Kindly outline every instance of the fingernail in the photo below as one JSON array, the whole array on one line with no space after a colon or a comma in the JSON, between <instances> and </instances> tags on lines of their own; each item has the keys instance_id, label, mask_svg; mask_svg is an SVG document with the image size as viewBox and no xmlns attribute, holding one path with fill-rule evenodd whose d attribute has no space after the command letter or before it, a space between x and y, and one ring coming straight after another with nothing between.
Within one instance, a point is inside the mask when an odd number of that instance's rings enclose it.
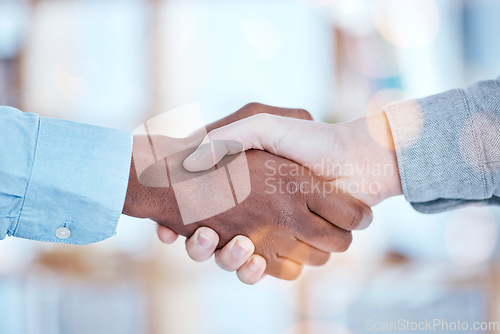
<instances>
[{"instance_id":1,"label":"fingernail","mask_svg":"<svg viewBox=\"0 0 500 334\"><path fill-rule=\"evenodd\" d=\"M198 149L196 150L190 155L185 159L187 160L194 161L198 159L199 158L201 154L201 150Z\"/></svg>"},{"instance_id":2,"label":"fingernail","mask_svg":"<svg viewBox=\"0 0 500 334\"><path fill-rule=\"evenodd\" d=\"M260 269L260 267L253 258L248 265L248 267L251 271L256 272Z\"/></svg>"},{"instance_id":3,"label":"fingernail","mask_svg":"<svg viewBox=\"0 0 500 334\"><path fill-rule=\"evenodd\" d=\"M249 252L249 250L242 246L239 242L240 241L236 241L236 242L232 249L232 255L236 258L241 258Z\"/></svg>"},{"instance_id":4,"label":"fingernail","mask_svg":"<svg viewBox=\"0 0 500 334\"><path fill-rule=\"evenodd\" d=\"M206 249L210 247L212 244L212 240L210 239L202 233L199 233L197 240L198 247L202 249Z\"/></svg>"}]
</instances>

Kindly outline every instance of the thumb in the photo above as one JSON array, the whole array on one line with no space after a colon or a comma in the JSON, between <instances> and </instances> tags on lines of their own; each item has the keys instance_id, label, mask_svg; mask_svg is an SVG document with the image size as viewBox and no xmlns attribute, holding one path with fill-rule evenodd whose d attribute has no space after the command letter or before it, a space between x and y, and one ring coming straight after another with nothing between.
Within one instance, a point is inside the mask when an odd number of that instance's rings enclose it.
<instances>
[{"instance_id":1,"label":"thumb","mask_svg":"<svg viewBox=\"0 0 500 334\"><path fill-rule=\"evenodd\" d=\"M211 139L210 142L200 144L196 150L189 156L185 159L183 165L186 170L193 172L195 172L207 170L213 167L227 155L237 154L244 151L243 146L240 142L229 140L225 140Z\"/></svg>"},{"instance_id":2,"label":"thumb","mask_svg":"<svg viewBox=\"0 0 500 334\"><path fill-rule=\"evenodd\" d=\"M192 154L185 159L183 165L189 171L194 172L206 170L212 168L227 155L236 154L251 149L257 149L266 150L266 147L272 146L272 131L267 130L274 128L275 116L268 114L259 114L235 122L214 130L207 134L202 142Z\"/></svg>"}]
</instances>

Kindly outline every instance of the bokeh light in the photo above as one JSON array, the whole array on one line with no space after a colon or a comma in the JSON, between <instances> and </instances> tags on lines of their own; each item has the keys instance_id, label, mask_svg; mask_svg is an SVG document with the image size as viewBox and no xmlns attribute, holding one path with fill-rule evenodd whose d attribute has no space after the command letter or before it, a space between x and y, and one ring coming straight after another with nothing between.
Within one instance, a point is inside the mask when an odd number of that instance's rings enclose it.
<instances>
[{"instance_id":1,"label":"bokeh light","mask_svg":"<svg viewBox=\"0 0 500 334\"><path fill-rule=\"evenodd\" d=\"M369 103L367 109L367 116L368 116L380 113L386 105L399 101L410 99L411 95L407 92L403 90L392 88L382 89L374 93Z\"/></svg>"},{"instance_id":2,"label":"bokeh light","mask_svg":"<svg viewBox=\"0 0 500 334\"><path fill-rule=\"evenodd\" d=\"M331 8L334 21L337 26L352 35L360 37L371 35L375 30L373 22L371 19L371 11L370 2L366 0L337 0Z\"/></svg>"},{"instance_id":3,"label":"bokeh light","mask_svg":"<svg viewBox=\"0 0 500 334\"><path fill-rule=\"evenodd\" d=\"M489 210L485 208L472 208L472 207L452 213L447 224L445 232L445 242L447 251L452 260L458 265L463 266L469 266L478 265L484 262L489 258L496 246L497 242L498 227L495 218Z\"/></svg>"},{"instance_id":4,"label":"bokeh light","mask_svg":"<svg viewBox=\"0 0 500 334\"><path fill-rule=\"evenodd\" d=\"M436 3L432 0L407 0L403 1L397 0L373 0L373 20L376 27L380 34L390 42L399 47L419 47L429 45L435 38L439 29L440 23L439 12Z\"/></svg>"},{"instance_id":5,"label":"bokeh light","mask_svg":"<svg viewBox=\"0 0 500 334\"><path fill-rule=\"evenodd\" d=\"M410 95L405 91L397 89L382 89L375 93L372 97L368 105L366 113L368 117L374 115L381 113L388 104L396 102L410 99ZM367 118L367 125L371 135L376 142L385 147L390 148L392 147L387 147L386 136L381 131L380 126L377 121L371 118ZM415 105L413 114L415 115L415 121L412 125L412 127L407 127L408 129L412 129L414 133L420 133L423 125L422 114L418 112L419 108ZM415 141L411 141L412 144Z\"/></svg>"},{"instance_id":6,"label":"bokeh light","mask_svg":"<svg viewBox=\"0 0 500 334\"><path fill-rule=\"evenodd\" d=\"M315 7L327 7L331 6L340 0L296 0L297 2L308 6Z\"/></svg>"},{"instance_id":7,"label":"bokeh light","mask_svg":"<svg viewBox=\"0 0 500 334\"><path fill-rule=\"evenodd\" d=\"M304 273L304 279L309 297L308 306L306 309L300 309L299 311L313 317L322 317L331 316L348 309L359 296L364 286L366 277L366 272L367 268L362 258L356 257L345 253L333 255L326 269L322 270L320 274L312 270Z\"/></svg>"},{"instance_id":8,"label":"bokeh light","mask_svg":"<svg viewBox=\"0 0 500 334\"><path fill-rule=\"evenodd\" d=\"M386 105L383 110L385 111L389 121L389 125L391 126L391 131L395 128L397 128L397 145L396 149L402 150L411 146L419 139L422 133L424 124L424 115L421 107L417 100L413 99L409 99ZM373 136L377 134L377 127L373 126L369 123L369 129Z\"/></svg>"},{"instance_id":9,"label":"bokeh light","mask_svg":"<svg viewBox=\"0 0 500 334\"><path fill-rule=\"evenodd\" d=\"M262 18L249 18L243 20L240 24L243 33L258 53L261 56L266 59L273 59L280 52L282 43L282 35L277 26L270 21Z\"/></svg>"},{"instance_id":10,"label":"bokeh light","mask_svg":"<svg viewBox=\"0 0 500 334\"><path fill-rule=\"evenodd\" d=\"M347 57L354 68L355 68L362 74L372 78L386 78L398 76L402 70L406 68L406 63L397 59L397 56L393 49L388 42L376 35L369 35L369 36L357 38L349 38L348 42L349 46L346 50Z\"/></svg>"}]
</instances>

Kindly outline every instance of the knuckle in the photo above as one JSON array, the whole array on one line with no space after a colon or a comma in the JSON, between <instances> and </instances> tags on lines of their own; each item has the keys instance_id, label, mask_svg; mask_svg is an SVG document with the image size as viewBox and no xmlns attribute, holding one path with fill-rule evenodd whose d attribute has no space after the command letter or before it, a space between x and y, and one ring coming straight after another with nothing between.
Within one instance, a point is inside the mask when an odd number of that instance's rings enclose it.
<instances>
[{"instance_id":1,"label":"knuckle","mask_svg":"<svg viewBox=\"0 0 500 334\"><path fill-rule=\"evenodd\" d=\"M306 110L304 109L295 109L294 112L294 116L295 114L296 118L308 120L313 120L313 119L312 115Z\"/></svg>"},{"instance_id":2,"label":"knuckle","mask_svg":"<svg viewBox=\"0 0 500 334\"><path fill-rule=\"evenodd\" d=\"M344 234L344 236L338 244L337 251L338 252L343 252L347 251L351 244L353 239L352 234L351 232L348 232Z\"/></svg>"},{"instance_id":3,"label":"knuckle","mask_svg":"<svg viewBox=\"0 0 500 334\"><path fill-rule=\"evenodd\" d=\"M323 253L313 257L311 263L311 265L316 266L321 266L327 263L331 256L331 254L326 252Z\"/></svg>"},{"instance_id":4,"label":"knuckle","mask_svg":"<svg viewBox=\"0 0 500 334\"><path fill-rule=\"evenodd\" d=\"M215 129L214 129L210 131L207 135L207 137L211 140L217 138L221 133L221 129L219 128Z\"/></svg>"},{"instance_id":5,"label":"knuckle","mask_svg":"<svg viewBox=\"0 0 500 334\"><path fill-rule=\"evenodd\" d=\"M257 133L263 133L265 134L273 128L274 121L276 116L272 114L266 113L262 113L252 116L253 120L254 120L253 129L259 129L261 130Z\"/></svg>"},{"instance_id":6,"label":"knuckle","mask_svg":"<svg viewBox=\"0 0 500 334\"><path fill-rule=\"evenodd\" d=\"M257 114L250 116L247 120L253 121L255 123L259 124L268 121L271 115L266 113L261 113Z\"/></svg>"},{"instance_id":7,"label":"knuckle","mask_svg":"<svg viewBox=\"0 0 500 334\"><path fill-rule=\"evenodd\" d=\"M240 119L248 117L256 113L254 110L255 108L255 102L251 102L253 103L248 103L233 113L236 117L236 119Z\"/></svg>"},{"instance_id":8,"label":"knuckle","mask_svg":"<svg viewBox=\"0 0 500 334\"><path fill-rule=\"evenodd\" d=\"M350 205L348 211L347 219L349 220L348 225L350 230L354 230L359 228L360 227L364 217L364 205L359 202L357 202Z\"/></svg>"},{"instance_id":9,"label":"knuckle","mask_svg":"<svg viewBox=\"0 0 500 334\"><path fill-rule=\"evenodd\" d=\"M373 213L370 207L365 206L363 210L362 219L362 225L365 227L367 227L372 223L373 219Z\"/></svg>"},{"instance_id":10,"label":"knuckle","mask_svg":"<svg viewBox=\"0 0 500 334\"><path fill-rule=\"evenodd\" d=\"M373 218L373 214L371 208L366 205L358 200L354 200L349 206L347 219L349 219L350 223L349 225L352 230L359 229L363 229L367 227L372 222Z\"/></svg>"},{"instance_id":11,"label":"knuckle","mask_svg":"<svg viewBox=\"0 0 500 334\"><path fill-rule=\"evenodd\" d=\"M251 102L247 104L243 107L246 108L252 109L256 108L260 108L262 105L261 103L255 102Z\"/></svg>"},{"instance_id":12,"label":"knuckle","mask_svg":"<svg viewBox=\"0 0 500 334\"><path fill-rule=\"evenodd\" d=\"M303 265L299 266L294 270L292 270L288 272L283 275L283 279L286 280L292 281L298 279L301 274L303 270Z\"/></svg>"},{"instance_id":13,"label":"knuckle","mask_svg":"<svg viewBox=\"0 0 500 334\"><path fill-rule=\"evenodd\" d=\"M261 113L264 105L260 103L254 102L253 102L246 104L242 109L241 107L240 111L244 117L246 117Z\"/></svg>"},{"instance_id":14,"label":"knuckle","mask_svg":"<svg viewBox=\"0 0 500 334\"><path fill-rule=\"evenodd\" d=\"M303 265L298 263L287 260L286 261L278 264L268 263L268 266L265 273L276 278L290 281L295 280L299 277L303 270Z\"/></svg>"}]
</instances>

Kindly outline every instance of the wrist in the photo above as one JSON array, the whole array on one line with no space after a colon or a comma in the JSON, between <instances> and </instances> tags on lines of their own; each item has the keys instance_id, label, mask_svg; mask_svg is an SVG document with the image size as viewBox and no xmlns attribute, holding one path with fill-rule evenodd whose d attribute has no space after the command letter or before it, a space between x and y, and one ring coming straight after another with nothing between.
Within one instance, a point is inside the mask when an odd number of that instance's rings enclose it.
<instances>
[{"instance_id":1,"label":"wrist","mask_svg":"<svg viewBox=\"0 0 500 334\"><path fill-rule=\"evenodd\" d=\"M121 213L132 217L143 218L151 218L152 214L146 199L146 192L143 185L139 181L136 171L133 156L132 158L129 177L126 195L123 209Z\"/></svg>"},{"instance_id":2,"label":"wrist","mask_svg":"<svg viewBox=\"0 0 500 334\"><path fill-rule=\"evenodd\" d=\"M168 152L173 150L174 145L178 150L186 146L193 147L192 138L185 139L181 143L177 140L161 136L151 137L155 145L156 156L151 157L152 151L148 137L141 135L134 136L132 160L125 202L122 213L131 216L141 218L148 218L164 226L181 235L188 236L194 232L195 224L184 225L182 221L176 199L175 194L166 169L166 163L164 159L158 157L166 156Z\"/></svg>"},{"instance_id":3,"label":"wrist","mask_svg":"<svg viewBox=\"0 0 500 334\"><path fill-rule=\"evenodd\" d=\"M140 174L144 171L145 167L155 162L151 160L151 150L147 136L137 135L133 139L133 151L129 177L125 201L122 213L131 216L139 218L149 218L154 220L158 219L158 212L164 210L172 201L168 199L170 187L150 187L139 179Z\"/></svg>"},{"instance_id":4,"label":"wrist","mask_svg":"<svg viewBox=\"0 0 500 334\"><path fill-rule=\"evenodd\" d=\"M374 153L374 161L382 167L383 174L379 176L382 187L381 200L394 196L403 194L401 185L396 152L392 134L388 120L384 112L381 113L367 117L365 122L369 132L373 139L371 147Z\"/></svg>"},{"instance_id":5,"label":"wrist","mask_svg":"<svg viewBox=\"0 0 500 334\"><path fill-rule=\"evenodd\" d=\"M351 175L343 176L344 180L356 183L352 188L357 190L353 195L367 204L371 206L376 204L390 197L402 194L398 165L392 135L388 121L384 113L371 115L339 126L344 130L339 131L347 164L351 166L345 170L352 170ZM349 191L349 189L343 189Z\"/></svg>"}]
</instances>

